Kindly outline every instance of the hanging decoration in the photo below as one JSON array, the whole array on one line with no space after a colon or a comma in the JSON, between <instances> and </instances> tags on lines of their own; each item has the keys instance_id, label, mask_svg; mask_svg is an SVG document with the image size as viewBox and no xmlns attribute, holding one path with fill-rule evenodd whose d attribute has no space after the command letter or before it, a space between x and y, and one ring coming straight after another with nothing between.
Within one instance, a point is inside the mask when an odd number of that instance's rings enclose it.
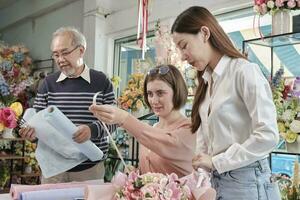
<instances>
[{"instance_id":1,"label":"hanging decoration","mask_svg":"<svg viewBox=\"0 0 300 200\"><path fill-rule=\"evenodd\" d=\"M149 12L148 8L149 4L149 0L138 0L138 22L137 37L137 41L140 46L140 47L142 50L142 60L146 59L145 58L145 53L147 49L146 42L146 38L148 30L148 20Z\"/></svg>"}]
</instances>

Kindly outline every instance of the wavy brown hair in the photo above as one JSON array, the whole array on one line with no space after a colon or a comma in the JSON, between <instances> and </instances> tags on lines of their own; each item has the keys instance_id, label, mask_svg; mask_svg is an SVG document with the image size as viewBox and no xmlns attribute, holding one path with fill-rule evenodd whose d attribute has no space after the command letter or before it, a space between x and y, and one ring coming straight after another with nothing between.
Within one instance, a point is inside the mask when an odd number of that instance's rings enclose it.
<instances>
[{"instance_id":1,"label":"wavy brown hair","mask_svg":"<svg viewBox=\"0 0 300 200\"><path fill-rule=\"evenodd\" d=\"M209 12L205 7L194 6L189 8L184 11L178 16L173 24L171 29L171 33L178 32L176 33L198 34L202 26L206 26L210 31L210 36L209 41L211 45L214 50L219 52L223 55L226 55L233 58L244 58L246 57L236 49L227 35L221 27L214 16ZM191 129L193 133L197 131L201 123L201 119L199 113L199 107L202 103L206 94L207 86L204 81L202 77L204 71L198 71L197 73L198 83L193 104L191 117L192 121Z\"/></svg>"}]
</instances>

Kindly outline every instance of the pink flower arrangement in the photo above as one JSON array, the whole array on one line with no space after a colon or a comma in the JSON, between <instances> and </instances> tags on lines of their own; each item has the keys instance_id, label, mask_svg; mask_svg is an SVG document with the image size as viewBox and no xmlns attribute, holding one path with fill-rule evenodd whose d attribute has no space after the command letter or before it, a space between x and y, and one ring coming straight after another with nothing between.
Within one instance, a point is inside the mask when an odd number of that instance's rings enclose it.
<instances>
[{"instance_id":1,"label":"pink flower arrangement","mask_svg":"<svg viewBox=\"0 0 300 200\"><path fill-rule=\"evenodd\" d=\"M189 200L193 199L192 193L189 187L186 182L179 179L177 175L173 173L169 175L165 175L158 173L148 173L141 175L137 172L130 172L128 176L124 174L120 173L116 176L115 176L113 181L116 185L120 186L120 190L115 194L114 200L142 200L146 199L161 200Z\"/></svg>"},{"instance_id":2,"label":"pink flower arrangement","mask_svg":"<svg viewBox=\"0 0 300 200\"><path fill-rule=\"evenodd\" d=\"M17 125L17 121L19 117L20 117L23 112L23 108L21 104L22 103L16 102L12 104L11 103L10 107L4 107L0 108L0 131L2 131L6 128L12 129L16 127Z\"/></svg>"},{"instance_id":3,"label":"pink flower arrangement","mask_svg":"<svg viewBox=\"0 0 300 200\"><path fill-rule=\"evenodd\" d=\"M8 107L0 109L0 122L4 124L3 125L7 128L15 128L17 124L16 115L14 111L10 108L6 108Z\"/></svg>"},{"instance_id":4,"label":"pink flower arrangement","mask_svg":"<svg viewBox=\"0 0 300 200\"><path fill-rule=\"evenodd\" d=\"M280 10L296 10L300 9L300 0L254 0L254 6L253 8L255 12L261 15L266 15L264 14L269 13L272 15L276 12Z\"/></svg>"}]
</instances>

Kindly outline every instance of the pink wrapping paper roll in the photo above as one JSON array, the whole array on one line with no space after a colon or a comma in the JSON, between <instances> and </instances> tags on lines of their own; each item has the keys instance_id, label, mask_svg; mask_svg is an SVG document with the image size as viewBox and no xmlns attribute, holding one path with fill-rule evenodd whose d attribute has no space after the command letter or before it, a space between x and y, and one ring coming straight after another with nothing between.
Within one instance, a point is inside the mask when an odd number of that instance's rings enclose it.
<instances>
[{"instance_id":1,"label":"pink wrapping paper roll","mask_svg":"<svg viewBox=\"0 0 300 200\"><path fill-rule=\"evenodd\" d=\"M112 200L114 196L114 195L117 191L117 187L110 183L106 183L108 184L96 185L89 185L85 187L85 200Z\"/></svg>"},{"instance_id":2,"label":"pink wrapping paper roll","mask_svg":"<svg viewBox=\"0 0 300 200\"><path fill-rule=\"evenodd\" d=\"M36 191L54 189L75 188L81 187L85 187L88 185L99 185L103 184L103 181L101 180L90 180L92 181L78 182L63 183L51 184L33 185L26 185L16 184L12 184L10 189L10 193L13 200L17 200L20 199L20 196L22 192Z\"/></svg>"}]
</instances>

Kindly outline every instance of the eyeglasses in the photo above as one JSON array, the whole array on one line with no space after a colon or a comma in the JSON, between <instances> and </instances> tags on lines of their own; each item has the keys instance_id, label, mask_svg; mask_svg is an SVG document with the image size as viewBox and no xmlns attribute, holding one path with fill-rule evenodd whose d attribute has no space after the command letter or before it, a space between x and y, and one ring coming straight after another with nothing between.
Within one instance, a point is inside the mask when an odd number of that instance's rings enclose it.
<instances>
[{"instance_id":1,"label":"eyeglasses","mask_svg":"<svg viewBox=\"0 0 300 200\"><path fill-rule=\"evenodd\" d=\"M72 50L69 51L65 51L60 53L55 53L51 55L52 59L56 60L60 58L58 57L64 57L64 58L70 54L74 51L79 47L81 46L79 45L75 46Z\"/></svg>"},{"instance_id":2,"label":"eyeglasses","mask_svg":"<svg viewBox=\"0 0 300 200\"><path fill-rule=\"evenodd\" d=\"M150 69L148 72L148 75L152 75L157 74L163 75L167 74L170 70L169 66L165 65L160 67Z\"/></svg>"}]
</instances>

